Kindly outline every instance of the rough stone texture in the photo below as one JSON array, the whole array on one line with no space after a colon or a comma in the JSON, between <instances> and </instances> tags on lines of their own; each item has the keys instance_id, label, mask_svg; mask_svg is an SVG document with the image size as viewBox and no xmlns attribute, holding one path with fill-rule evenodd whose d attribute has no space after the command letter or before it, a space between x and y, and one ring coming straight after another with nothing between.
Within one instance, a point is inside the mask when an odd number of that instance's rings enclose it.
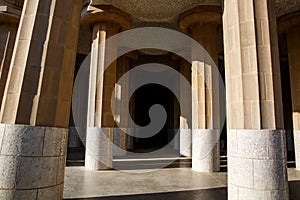
<instances>
[{"instance_id":1,"label":"rough stone texture","mask_svg":"<svg viewBox=\"0 0 300 200\"><path fill-rule=\"evenodd\" d=\"M36 127L23 125L2 125L0 127L4 129L3 134L3 144L0 153L0 195L2 199L49 199L49 194L53 195L53 199L61 199L64 179L64 172L66 156L67 138L68 130L61 128Z\"/></svg>"},{"instance_id":2,"label":"rough stone texture","mask_svg":"<svg viewBox=\"0 0 300 200\"><path fill-rule=\"evenodd\" d=\"M54 187L49 188L41 189L38 190L38 195L37 199L42 200L61 200L63 196L62 197L62 193L64 185L63 184L59 184L61 185L58 185Z\"/></svg>"},{"instance_id":3,"label":"rough stone texture","mask_svg":"<svg viewBox=\"0 0 300 200\"><path fill-rule=\"evenodd\" d=\"M221 0L191 0L187 1L175 0L154 0L151 4L146 0L129 0L125 1L119 0L110 1L106 0L92 0L91 3L93 5L98 5L111 4L120 9L126 12L131 14L133 19L132 19L134 23L145 22L160 22L177 23L177 18L178 14L197 6L202 5L221 5Z\"/></svg>"},{"instance_id":4,"label":"rough stone texture","mask_svg":"<svg viewBox=\"0 0 300 200\"><path fill-rule=\"evenodd\" d=\"M280 130L229 130L227 134L228 140L228 183L229 199L288 199L288 188L286 162L286 139L285 132Z\"/></svg>"},{"instance_id":5,"label":"rough stone texture","mask_svg":"<svg viewBox=\"0 0 300 200\"><path fill-rule=\"evenodd\" d=\"M5 130L2 147L1 154L7 155L24 156L42 156L43 152L43 143L45 135L45 129L42 127L30 127L24 126L6 125Z\"/></svg>"},{"instance_id":6,"label":"rough stone texture","mask_svg":"<svg viewBox=\"0 0 300 200\"><path fill-rule=\"evenodd\" d=\"M114 136L113 140L114 142L113 155L116 156L121 156L126 155L127 145L127 141L126 132L123 130L119 128L115 128L114 131Z\"/></svg>"},{"instance_id":7,"label":"rough stone texture","mask_svg":"<svg viewBox=\"0 0 300 200\"><path fill-rule=\"evenodd\" d=\"M194 171L205 172L215 172L220 170L220 133L218 130L198 129L193 129L192 132L192 168Z\"/></svg>"},{"instance_id":8,"label":"rough stone texture","mask_svg":"<svg viewBox=\"0 0 300 200\"><path fill-rule=\"evenodd\" d=\"M25 200L23 199L29 200L33 200L37 199L37 196L38 190L0 190L0 200L6 200L10 199L15 200Z\"/></svg>"},{"instance_id":9,"label":"rough stone texture","mask_svg":"<svg viewBox=\"0 0 300 200\"><path fill-rule=\"evenodd\" d=\"M113 152L113 140L114 128L105 128L95 127L91 127L87 129L86 142L86 151L85 164L85 168L91 170L100 170L111 169L113 165L112 166Z\"/></svg>"},{"instance_id":10,"label":"rough stone texture","mask_svg":"<svg viewBox=\"0 0 300 200\"><path fill-rule=\"evenodd\" d=\"M289 13L294 12L300 9L300 1L298 0L275 0L276 4L276 9L277 17L279 17Z\"/></svg>"},{"instance_id":11,"label":"rough stone texture","mask_svg":"<svg viewBox=\"0 0 300 200\"><path fill-rule=\"evenodd\" d=\"M32 190L1 190L0 193L0 200L6 200L10 199L17 200L37 200L35 199L42 200L59 200L63 199L63 190L64 184L61 184L53 187L40 189Z\"/></svg>"}]
</instances>

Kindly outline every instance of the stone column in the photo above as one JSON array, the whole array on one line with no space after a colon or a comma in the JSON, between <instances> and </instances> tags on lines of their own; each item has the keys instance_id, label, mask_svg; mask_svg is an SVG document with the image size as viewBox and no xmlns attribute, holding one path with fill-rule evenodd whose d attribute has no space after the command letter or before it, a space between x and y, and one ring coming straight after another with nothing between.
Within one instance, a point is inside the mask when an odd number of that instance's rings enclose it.
<instances>
[{"instance_id":1,"label":"stone column","mask_svg":"<svg viewBox=\"0 0 300 200\"><path fill-rule=\"evenodd\" d=\"M104 42L110 37L118 33L120 29L128 29L130 26L129 18L126 14L111 6L101 6L96 8L89 6L84 11L82 21L83 25L92 29L93 31L93 40L91 54L90 79L89 82L89 100L87 122L86 145L85 168L91 170L102 170L111 169L113 165L113 146L114 124L114 117L111 110L112 102L112 93L115 87L116 79L116 69L117 61L113 61L105 71L106 57L117 55L117 44L111 44L115 46L107 46Z\"/></svg>"},{"instance_id":2,"label":"stone column","mask_svg":"<svg viewBox=\"0 0 300 200\"><path fill-rule=\"evenodd\" d=\"M255 0L253 1L225 1L223 19L225 58L226 86L227 97L228 155L228 199L276 199L285 200L289 199L286 160L286 147L285 134L283 124L282 100L277 31L276 17L271 0Z\"/></svg>"},{"instance_id":3,"label":"stone column","mask_svg":"<svg viewBox=\"0 0 300 200\"><path fill-rule=\"evenodd\" d=\"M122 84L123 85L117 85L116 95L116 101L117 119L115 119L116 123L117 121L119 125L120 126L115 128L114 137L114 144L120 148L115 148L113 152L115 153L112 153L116 156L126 155L127 145L127 133L126 129L129 128L128 123L128 119L126 111L126 106L129 107L129 105L126 105L126 101L124 101L130 97L128 97L129 93L129 80L127 77ZM129 69L129 58L126 56L122 56L122 57L118 59L117 74L117 79L120 79Z\"/></svg>"},{"instance_id":4,"label":"stone column","mask_svg":"<svg viewBox=\"0 0 300 200\"><path fill-rule=\"evenodd\" d=\"M285 32L287 38L288 56L289 62L290 78L292 98L293 119L293 123L294 141L295 147L296 169L300 171L300 83L299 79L300 73L300 40L299 36L300 30L300 12L296 12L298 13L293 13L283 17L279 21L279 28L280 32Z\"/></svg>"},{"instance_id":5,"label":"stone column","mask_svg":"<svg viewBox=\"0 0 300 200\"><path fill-rule=\"evenodd\" d=\"M38 0L25 1L18 31L2 103L0 118L2 124L0 130L0 142L1 146L0 159L0 196L5 199L62 199L64 180L64 172L66 157L67 137L72 93L73 75L75 65L81 8L82 4L81 0L48 1Z\"/></svg>"},{"instance_id":6,"label":"stone column","mask_svg":"<svg viewBox=\"0 0 300 200\"><path fill-rule=\"evenodd\" d=\"M0 6L1 11L0 12L0 105L1 105L4 92L11 60L17 32L20 15L21 15L21 11L12 8L7 6Z\"/></svg>"},{"instance_id":7,"label":"stone column","mask_svg":"<svg viewBox=\"0 0 300 200\"><path fill-rule=\"evenodd\" d=\"M184 109L188 110L188 116L185 116L181 115L180 118L180 155L188 157L192 157L192 132L191 124L192 112L191 108L192 100L191 91L187 90L187 89L182 87L183 85L182 83L181 85L180 92L180 96L182 104L180 105L182 109ZM186 61L181 59L180 72L185 79L190 82L191 82L191 64Z\"/></svg>"},{"instance_id":8,"label":"stone column","mask_svg":"<svg viewBox=\"0 0 300 200\"><path fill-rule=\"evenodd\" d=\"M219 141L220 129L220 115L219 110L218 79L211 63L209 61L211 57L217 67L218 59L217 32L218 26L221 22L221 9L218 7L212 6L210 7L198 7L181 14L179 25L181 29L188 33L207 51L208 55L203 51L203 60L192 60L192 95L194 95L196 99L192 101L192 169L201 172L212 172L220 170L220 145ZM192 56L196 54L202 52L192 52ZM202 75L200 74L198 70L202 70ZM198 108L198 113L194 111Z\"/></svg>"}]
</instances>

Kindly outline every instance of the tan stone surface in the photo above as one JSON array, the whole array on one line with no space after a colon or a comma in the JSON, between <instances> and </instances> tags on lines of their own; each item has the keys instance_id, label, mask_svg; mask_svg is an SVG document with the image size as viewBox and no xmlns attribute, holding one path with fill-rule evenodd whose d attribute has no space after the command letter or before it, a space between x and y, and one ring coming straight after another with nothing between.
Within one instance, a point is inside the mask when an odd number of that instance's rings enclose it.
<instances>
[{"instance_id":1,"label":"tan stone surface","mask_svg":"<svg viewBox=\"0 0 300 200\"><path fill-rule=\"evenodd\" d=\"M111 110L111 99L116 80L116 61L111 64L107 69L105 69L106 59L107 53L117 53L117 48L115 52L109 51L105 45L100 45L108 38L118 33L118 25L114 24L107 23L107 24L102 23L94 25L93 36L93 40L91 56L90 86L89 93L88 127L114 127L114 119Z\"/></svg>"},{"instance_id":2,"label":"tan stone surface","mask_svg":"<svg viewBox=\"0 0 300 200\"><path fill-rule=\"evenodd\" d=\"M197 98L191 103L194 111L198 105L198 113L193 112L192 120L193 122L193 128L198 129L218 129L220 125L219 112L219 102L217 92L218 94L218 79L214 73L213 66L209 61L211 58L217 67L218 61L218 50L217 37L218 25L221 24L221 7L212 6L203 7L198 7L184 13L179 16L179 26L184 32L188 33L207 51L208 55L204 52L192 52L192 55L198 53L203 54L203 60L199 61L197 60L193 60L192 67L192 73L191 77L192 85L192 93Z\"/></svg>"},{"instance_id":3,"label":"tan stone surface","mask_svg":"<svg viewBox=\"0 0 300 200\"><path fill-rule=\"evenodd\" d=\"M274 14L274 8L269 1L257 1L252 2L248 1L227 1L225 7L223 24L224 34L225 61L227 94L228 126L229 129L283 129L283 121L280 78L279 61L278 45L276 23L276 18Z\"/></svg>"},{"instance_id":4,"label":"tan stone surface","mask_svg":"<svg viewBox=\"0 0 300 200\"><path fill-rule=\"evenodd\" d=\"M8 76L8 80L3 101L3 108L1 111L1 123L15 123L46 126L67 127L69 122L69 118L72 86L78 35L79 29L79 20L81 8L81 0L56 2L52 5L52 1L35 1L26 1L26 6L21 18L21 22L16 40L17 40L13 55L11 68Z\"/></svg>"}]
</instances>

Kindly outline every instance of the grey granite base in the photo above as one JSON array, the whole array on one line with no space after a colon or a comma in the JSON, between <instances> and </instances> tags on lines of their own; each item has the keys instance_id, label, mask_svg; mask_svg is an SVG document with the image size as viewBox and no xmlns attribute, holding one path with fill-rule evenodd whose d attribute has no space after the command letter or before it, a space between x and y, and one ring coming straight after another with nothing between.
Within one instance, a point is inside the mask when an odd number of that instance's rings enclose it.
<instances>
[{"instance_id":1,"label":"grey granite base","mask_svg":"<svg viewBox=\"0 0 300 200\"><path fill-rule=\"evenodd\" d=\"M127 150L132 149L133 149L134 145L134 137L129 135L127 135L127 143L126 147L127 145Z\"/></svg>"},{"instance_id":2,"label":"grey granite base","mask_svg":"<svg viewBox=\"0 0 300 200\"><path fill-rule=\"evenodd\" d=\"M228 199L233 200L248 199L258 200L256 199L267 200L271 199L280 200L289 200L287 175L286 158L286 141L285 132L281 130L228 130L227 136L228 138Z\"/></svg>"},{"instance_id":3,"label":"grey granite base","mask_svg":"<svg viewBox=\"0 0 300 200\"><path fill-rule=\"evenodd\" d=\"M296 169L299 170L300 170L300 130L294 130L294 147L295 153L296 165Z\"/></svg>"},{"instance_id":4,"label":"grey granite base","mask_svg":"<svg viewBox=\"0 0 300 200\"><path fill-rule=\"evenodd\" d=\"M86 145L85 164L85 168L89 170L103 170L112 169L113 163L112 164L113 158L113 142L114 128L107 128L93 127L87 129L86 140Z\"/></svg>"},{"instance_id":5,"label":"grey granite base","mask_svg":"<svg viewBox=\"0 0 300 200\"><path fill-rule=\"evenodd\" d=\"M116 156L122 156L126 155L127 145L127 137L126 133L123 129L117 128L115 128L114 131L114 140L113 155Z\"/></svg>"},{"instance_id":6,"label":"grey granite base","mask_svg":"<svg viewBox=\"0 0 300 200\"><path fill-rule=\"evenodd\" d=\"M64 178L64 173L66 158L66 156L68 129L18 125L7 125L1 124L0 129L0 199L4 199L8 200L13 199L33 199L37 200L44 199L62 199Z\"/></svg>"},{"instance_id":7,"label":"grey granite base","mask_svg":"<svg viewBox=\"0 0 300 200\"><path fill-rule=\"evenodd\" d=\"M192 168L194 171L203 172L216 172L220 170L220 133L218 130L204 129L193 129L192 132Z\"/></svg>"},{"instance_id":8,"label":"grey granite base","mask_svg":"<svg viewBox=\"0 0 300 200\"><path fill-rule=\"evenodd\" d=\"M192 133L191 129L180 129L180 155L187 157L192 157Z\"/></svg>"}]
</instances>

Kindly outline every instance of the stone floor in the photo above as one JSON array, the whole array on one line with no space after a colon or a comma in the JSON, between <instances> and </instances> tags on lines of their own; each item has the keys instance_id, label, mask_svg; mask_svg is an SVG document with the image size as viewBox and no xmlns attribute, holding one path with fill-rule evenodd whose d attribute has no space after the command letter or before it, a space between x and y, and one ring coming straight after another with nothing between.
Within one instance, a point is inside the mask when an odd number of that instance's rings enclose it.
<instances>
[{"instance_id":1,"label":"stone floor","mask_svg":"<svg viewBox=\"0 0 300 200\"><path fill-rule=\"evenodd\" d=\"M159 200L163 199L184 200L205 199L210 200L223 200L227 199L227 172L211 173L200 173L192 171L191 168L169 168L143 173L146 170L132 170L131 173L119 171L104 171L100 172L88 171L81 167L66 167L64 198L66 199L81 200L85 199L94 200L149 200L155 199ZM289 175L290 195L290 199L293 200L300 199L300 171L296 171L293 167L288 170Z\"/></svg>"}]
</instances>

